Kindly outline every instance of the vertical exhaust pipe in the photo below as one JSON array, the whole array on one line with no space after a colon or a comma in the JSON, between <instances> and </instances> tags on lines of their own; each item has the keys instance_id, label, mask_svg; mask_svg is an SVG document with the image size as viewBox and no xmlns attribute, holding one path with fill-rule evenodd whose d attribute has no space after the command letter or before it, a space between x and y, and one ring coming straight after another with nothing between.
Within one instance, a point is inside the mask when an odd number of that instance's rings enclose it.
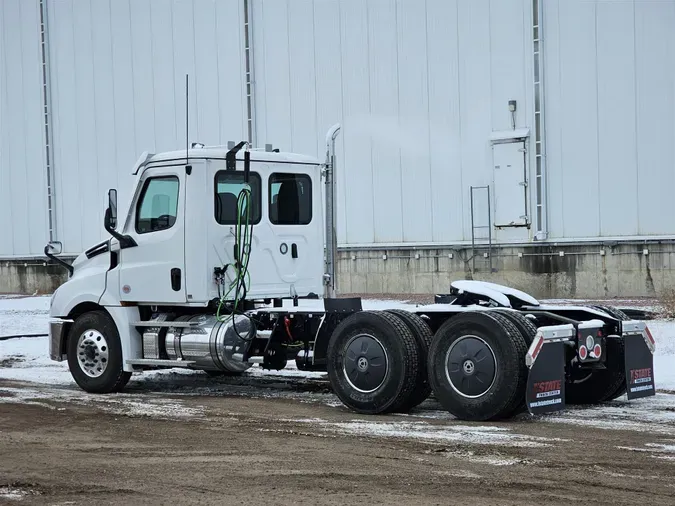
<instances>
[{"instance_id":1,"label":"vertical exhaust pipe","mask_svg":"<svg viewBox=\"0 0 675 506\"><path fill-rule=\"evenodd\" d=\"M335 141L342 126L339 123L332 126L328 131L326 135L326 158L324 171L325 179L326 210L325 225L325 235L326 245L324 282L325 286L324 297L329 298L335 297L336 291L336 269L335 265L337 253L336 219L335 192Z\"/></svg>"}]
</instances>

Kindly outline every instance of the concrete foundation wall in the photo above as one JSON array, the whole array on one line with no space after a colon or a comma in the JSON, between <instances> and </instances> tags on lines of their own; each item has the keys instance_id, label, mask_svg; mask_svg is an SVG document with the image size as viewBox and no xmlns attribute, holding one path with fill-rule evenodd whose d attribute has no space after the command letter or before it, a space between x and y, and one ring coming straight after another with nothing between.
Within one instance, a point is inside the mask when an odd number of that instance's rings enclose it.
<instances>
[{"instance_id":1,"label":"concrete foundation wall","mask_svg":"<svg viewBox=\"0 0 675 506\"><path fill-rule=\"evenodd\" d=\"M675 288L675 243L660 244L580 245L515 247L493 248L491 273L489 259L483 256L486 250L476 250L475 267L471 249L393 250L340 250L338 257L338 289L340 293L447 293L452 281L462 279L491 281L520 289L540 298L595 297L653 297L670 288Z\"/></svg>"},{"instance_id":2,"label":"concrete foundation wall","mask_svg":"<svg viewBox=\"0 0 675 506\"><path fill-rule=\"evenodd\" d=\"M491 281L520 289L540 298L649 297L658 296L666 290L675 288L675 243L666 243L605 245L593 244L524 246L492 248L492 273L489 258L484 257L487 249L476 250L474 260L470 248L371 250L339 250L338 255L338 293L401 294L447 293L453 280L470 279ZM34 260L0 261L0 293L50 293L67 278L67 273L61 266L38 262Z\"/></svg>"},{"instance_id":3,"label":"concrete foundation wall","mask_svg":"<svg viewBox=\"0 0 675 506\"><path fill-rule=\"evenodd\" d=\"M51 294L57 287L68 279L68 272L61 266L53 263L39 262L34 259L20 260L0 261L0 293L25 294ZM70 263L73 259L65 259Z\"/></svg>"}]
</instances>

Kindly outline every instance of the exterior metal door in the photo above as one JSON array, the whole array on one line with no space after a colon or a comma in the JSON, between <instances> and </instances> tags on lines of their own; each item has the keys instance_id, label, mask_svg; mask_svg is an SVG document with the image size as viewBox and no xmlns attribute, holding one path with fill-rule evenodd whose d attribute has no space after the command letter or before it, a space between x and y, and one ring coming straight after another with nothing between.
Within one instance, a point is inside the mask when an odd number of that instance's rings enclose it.
<instances>
[{"instance_id":1,"label":"exterior metal door","mask_svg":"<svg viewBox=\"0 0 675 506\"><path fill-rule=\"evenodd\" d=\"M498 227L520 227L529 225L527 199L526 151L524 142L512 142L493 145L494 226Z\"/></svg>"},{"instance_id":2,"label":"exterior metal door","mask_svg":"<svg viewBox=\"0 0 675 506\"><path fill-rule=\"evenodd\" d=\"M318 193L321 191L319 181L309 173L286 172L282 169L270 174L268 185L269 207L269 222L275 242L272 248L272 253L280 281L288 287L290 294L307 295L310 291L320 295L323 263L323 241L321 235L321 216L317 211Z\"/></svg>"},{"instance_id":3,"label":"exterior metal door","mask_svg":"<svg viewBox=\"0 0 675 506\"><path fill-rule=\"evenodd\" d=\"M185 215L184 211L185 179L185 166L146 169L141 182L141 190L133 204L130 218L126 224L124 232L134 238L137 243L136 247L127 248L120 251L119 293L122 301L143 302L186 303L185 276Z\"/></svg>"}]
</instances>

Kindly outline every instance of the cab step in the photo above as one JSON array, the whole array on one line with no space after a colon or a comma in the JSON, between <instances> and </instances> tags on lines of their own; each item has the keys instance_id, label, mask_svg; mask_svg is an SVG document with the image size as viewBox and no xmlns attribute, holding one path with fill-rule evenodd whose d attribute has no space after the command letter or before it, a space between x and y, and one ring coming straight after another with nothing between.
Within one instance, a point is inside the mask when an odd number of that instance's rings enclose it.
<instances>
[{"instance_id":1,"label":"cab step","mask_svg":"<svg viewBox=\"0 0 675 506\"><path fill-rule=\"evenodd\" d=\"M176 367L189 368L197 363L194 361L178 360L158 359L129 359L125 362L129 365L140 366L144 365L149 366L155 366Z\"/></svg>"}]
</instances>

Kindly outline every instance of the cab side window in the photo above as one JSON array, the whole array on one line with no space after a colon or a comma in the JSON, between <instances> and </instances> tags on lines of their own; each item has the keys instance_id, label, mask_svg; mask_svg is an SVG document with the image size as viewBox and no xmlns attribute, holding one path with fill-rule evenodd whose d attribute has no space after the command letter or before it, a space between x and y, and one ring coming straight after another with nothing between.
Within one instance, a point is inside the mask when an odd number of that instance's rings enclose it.
<instances>
[{"instance_id":1,"label":"cab side window","mask_svg":"<svg viewBox=\"0 0 675 506\"><path fill-rule=\"evenodd\" d=\"M136 220L135 224L136 232L141 234L169 229L173 226L177 218L177 214L179 187L179 181L177 177L173 176L164 176L160 177L153 177L146 180L136 208Z\"/></svg>"},{"instance_id":2,"label":"cab side window","mask_svg":"<svg viewBox=\"0 0 675 506\"><path fill-rule=\"evenodd\" d=\"M231 171L218 171L215 176L215 186L214 215L217 222L222 225L236 225L238 210L241 211L241 223L246 224L246 211L243 207L245 200L240 200L240 195L243 189L248 187L250 191L249 206L249 224L256 224L260 222L261 216L261 179L258 173L250 172L248 184L245 182L243 173Z\"/></svg>"},{"instance_id":3,"label":"cab side window","mask_svg":"<svg viewBox=\"0 0 675 506\"><path fill-rule=\"evenodd\" d=\"M278 225L308 225L312 219L312 191L311 178L305 174L274 173L269 178L269 211L270 223Z\"/></svg>"}]
</instances>

